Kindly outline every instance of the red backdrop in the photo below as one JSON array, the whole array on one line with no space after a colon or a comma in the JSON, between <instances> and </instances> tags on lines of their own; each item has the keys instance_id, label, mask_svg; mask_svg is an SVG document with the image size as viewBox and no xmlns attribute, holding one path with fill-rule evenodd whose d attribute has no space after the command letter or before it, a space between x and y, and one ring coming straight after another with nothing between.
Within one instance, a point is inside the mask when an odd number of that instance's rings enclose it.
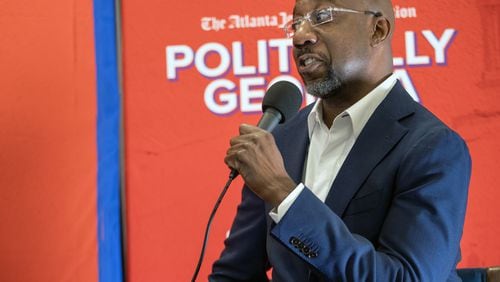
<instances>
[{"instance_id":1,"label":"red backdrop","mask_svg":"<svg viewBox=\"0 0 500 282\"><path fill-rule=\"evenodd\" d=\"M260 115L255 112L268 83L277 77L296 81L297 75L289 55L290 42L284 39L279 27L292 11L293 1L221 1L215 0L199 2L123 0L125 149L126 165L128 276L131 281L185 281L190 278L196 264L206 222L216 198L226 180L228 171L223 161L229 138L236 134L239 122L255 123ZM424 104L464 137L468 144L473 158L473 173L464 235L462 240L463 258L460 267L500 265L500 241L496 240L500 229L497 223L500 211L495 199L499 198L496 160L500 159L500 118L499 99L500 81L500 3L496 1L479 1L421 0L417 1L394 1L397 17L394 41L395 69L407 88L415 93ZM230 226L240 195L241 179L233 184L215 219L201 276L206 277L212 263L220 253L225 235Z\"/></svg>"}]
</instances>

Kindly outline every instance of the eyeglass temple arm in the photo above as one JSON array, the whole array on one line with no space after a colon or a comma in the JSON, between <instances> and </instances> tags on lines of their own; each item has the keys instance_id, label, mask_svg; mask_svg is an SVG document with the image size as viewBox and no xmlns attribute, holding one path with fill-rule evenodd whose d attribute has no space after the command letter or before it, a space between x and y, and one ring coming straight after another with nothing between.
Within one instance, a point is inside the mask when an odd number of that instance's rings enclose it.
<instances>
[{"instance_id":1,"label":"eyeglass temple arm","mask_svg":"<svg viewBox=\"0 0 500 282\"><path fill-rule=\"evenodd\" d=\"M381 17L382 15L382 13L381 12L369 11L365 11L363 12L367 15L373 15L375 17Z\"/></svg>"}]
</instances>

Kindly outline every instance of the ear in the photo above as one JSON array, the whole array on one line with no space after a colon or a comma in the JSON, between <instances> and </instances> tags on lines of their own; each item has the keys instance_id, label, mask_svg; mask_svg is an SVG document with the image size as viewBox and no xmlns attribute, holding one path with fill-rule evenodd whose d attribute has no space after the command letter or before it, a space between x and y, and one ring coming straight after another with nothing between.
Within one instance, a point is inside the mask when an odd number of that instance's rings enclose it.
<instances>
[{"instance_id":1,"label":"ear","mask_svg":"<svg viewBox=\"0 0 500 282\"><path fill-rule=\"evenodd\" d=\"M390 37L392 30L392 26L388 19L384 17L375 17L375 23L373 27L372 35L371 40L371 46L374 47L378 46Z\"/></svg>"}]
</instances>

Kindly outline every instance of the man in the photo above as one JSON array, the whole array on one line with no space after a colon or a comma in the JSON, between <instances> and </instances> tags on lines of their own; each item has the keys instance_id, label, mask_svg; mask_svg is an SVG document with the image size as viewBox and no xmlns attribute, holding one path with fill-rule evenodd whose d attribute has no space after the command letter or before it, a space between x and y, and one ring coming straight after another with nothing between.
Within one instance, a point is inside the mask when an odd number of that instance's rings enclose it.
<instances>
[{"instance_id":1,"label":"man","mask_svg":"<svg viewBox=\"0 0 500 282\"><path fill-rule=\"evenodd\" d=\"M285 28L293 40L295 63L309 93L320 98L316 103L305 108L284 125L277 128L273 135L250 125L240 125L240 136L233 138L225 160L228 166L239 171L245 182L242 201L220 259L214 263L210 281L268 281L266 273L272 266L272 281L459 281L455 269L460 257L460 247L470 174L470 157L466 146L461 138L424 108L412 100L392 74L391 36L395 25L391 0L359 0L353 1L297 0L294 9L294 20Z\"/></svg>"}]
</instances>

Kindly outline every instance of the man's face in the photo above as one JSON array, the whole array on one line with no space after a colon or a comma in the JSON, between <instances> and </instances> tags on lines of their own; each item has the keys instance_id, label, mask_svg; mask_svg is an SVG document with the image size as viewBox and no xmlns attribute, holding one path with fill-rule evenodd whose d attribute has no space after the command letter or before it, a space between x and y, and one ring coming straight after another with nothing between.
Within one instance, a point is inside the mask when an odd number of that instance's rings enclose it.
<instances>
[{"instance_id":1,"label":"man's face","mask_svg":"<svg viewBox=\"0 0 500 282\"><path fill-rule=\"evenodd\" d=\"M293 53L297 68L304 82L309 93L320 98L327 98L333 96L342 87L362 80L369 57L369 36L370 22L365 14L338 12L333 12L333 21L313 27L308 21L303 21L297 28L293 39L294 49ZM335 1L313 0L297 0L294 10L294 18L302 17L311 12L334 6L340 8L363 10L358 1Z\"/></svg>"}]
</instances>

